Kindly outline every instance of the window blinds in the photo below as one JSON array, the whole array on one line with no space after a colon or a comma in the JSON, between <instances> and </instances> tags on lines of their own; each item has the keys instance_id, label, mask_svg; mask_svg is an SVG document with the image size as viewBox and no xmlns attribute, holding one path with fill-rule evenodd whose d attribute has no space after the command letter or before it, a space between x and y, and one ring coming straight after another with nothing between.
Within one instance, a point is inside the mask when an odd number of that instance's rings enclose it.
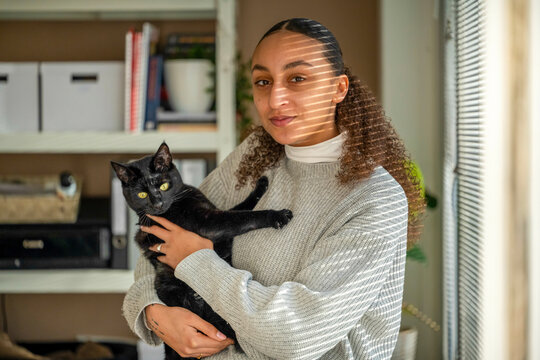
<instances>
[{"instance_id":1,"label":"window blinds","mask_svg":"<svg viewBox=\"0 0 540 360\"><path fill-rule=\"evenodd\" d=\"M443 214L444 290L445 294L444 315L445 321L444 342L446 359L480 359L481 306L482 302L480 289L482 249L481 235L483 226L481 214L484 195L482 191L483 179L482 165L483 161L483 96L484 84L483 71L485 56L484 37L485 31L483 2L478 0L447 0L445 7L446 30L445 53L445 152L443 182L444 191Z\"/></svg>"}]
</instances>

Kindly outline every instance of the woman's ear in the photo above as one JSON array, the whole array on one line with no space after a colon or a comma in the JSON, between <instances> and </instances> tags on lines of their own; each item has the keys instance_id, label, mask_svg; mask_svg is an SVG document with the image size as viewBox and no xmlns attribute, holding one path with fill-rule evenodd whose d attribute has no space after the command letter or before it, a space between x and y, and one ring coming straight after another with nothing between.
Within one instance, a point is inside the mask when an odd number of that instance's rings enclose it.
<instances>
[{"instance_id":1,"label":"woman's ear","mask_svg":"<svg viewBox=\"0 0 540 360\"><path fill-rule=\"evenodd\" d=\"M332 100L335 104L339 103L343 101L348 91L349 85L349 80L347 76L348 75L342 74L337 77L337 80L338 78L336 92Z\"/></svg>"}]
</instances>

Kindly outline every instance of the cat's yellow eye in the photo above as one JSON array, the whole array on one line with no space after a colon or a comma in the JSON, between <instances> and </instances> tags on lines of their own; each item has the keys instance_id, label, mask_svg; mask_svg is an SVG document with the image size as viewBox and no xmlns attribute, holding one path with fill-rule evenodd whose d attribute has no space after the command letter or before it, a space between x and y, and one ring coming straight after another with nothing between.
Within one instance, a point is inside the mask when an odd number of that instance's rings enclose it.
<instances>
[{"instance_id":1,"label":"cat's yellow eye","mask_svg":"<svg viewBox=\"0 0 540 360\"><path fill-rule=\"evenodd\" d=\"M145 192L140 192L137 194L139 198L143 199L147 197L149 195Z\"/></svg>"},{"instance_id":2,"label":"cat's yellow eye","mask_svg":"<svg viewBox=\"0 0 540 360\"><path fill-rule=\"evenodd\" d=\"M165 191L167 191L169 188L169 184L170 183L166 182L164 183L160 186L160 190Z\"/></svg>"}]
</instances>

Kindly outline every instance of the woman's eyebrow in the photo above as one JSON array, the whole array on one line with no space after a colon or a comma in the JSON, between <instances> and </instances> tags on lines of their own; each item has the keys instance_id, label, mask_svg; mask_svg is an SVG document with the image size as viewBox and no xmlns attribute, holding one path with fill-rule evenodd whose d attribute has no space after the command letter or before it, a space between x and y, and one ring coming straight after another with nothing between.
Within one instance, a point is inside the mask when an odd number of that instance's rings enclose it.
<instances>
[{"instance_id":1,"label":"woman's eyebrow","mask_svg":"<svg viewBox=\"0 0 540 360\"><path fill-rule=\"evenodd\" d=\"M301 65L313 67L313 65L303 60L298 60L287 64L283 67L283 70L285 70L296 67L297 66L301 66ZM264 66L259 64L255 64L252 69L251 72L255 71L256 70L265 71L269 72L268 68Z\"/></svg>"},{"instance_id":2,"label":"woman's eyebrow","mask_svg":"<svg viewBox=\"0 0 540 360\"><path fill-rule=\"evenodd\" d=\"M283 67L283 70L285 70L298 66L305 65L303 66L308 66L312 67L313 65L303 60L298 60L293 62L292 62L288 64Z\"/></svg>"},{"instance_id":3,"label":"woman's eyebrow","mask_svg":"<svg viewBox=\"0 0 540 360\"><path fill-rule=\"evenodd\" d=\"M255 64L252 69L251 72L256 71L254 70L266 71L268 72L269 71L267 67L257 64Z\"/></svg>"}]
</instances>

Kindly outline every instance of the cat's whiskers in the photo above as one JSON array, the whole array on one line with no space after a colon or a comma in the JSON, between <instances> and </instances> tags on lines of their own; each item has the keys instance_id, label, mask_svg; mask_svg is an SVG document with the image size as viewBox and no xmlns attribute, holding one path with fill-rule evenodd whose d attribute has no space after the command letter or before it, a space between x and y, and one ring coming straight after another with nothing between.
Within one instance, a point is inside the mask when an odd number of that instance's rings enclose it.
<instances>
[{"instance_id":1,"label":"cat's whiskers","mask_svg":"<svg viewBox=\"0 0 540 360\"><path fill-rule=\"evenodd\" d=\"M139 221L138 225L147 226L151 225L151 219L150 219L146 216L146 212L143 210L139 211L137 211L137 214L139 218Z\"/></svg>"},{"instance_id":2,"label":"cat's whiskers","mask_svg":"<svg viewBox=\"0 0 540 360\"><path fill-rule=\"evenodd\" d=\"M190 189L189 188L185 188L179 192L174 194L173 201L174 203L174 201L182 199L188 193Z\"/></svg>"}]
</instances>

